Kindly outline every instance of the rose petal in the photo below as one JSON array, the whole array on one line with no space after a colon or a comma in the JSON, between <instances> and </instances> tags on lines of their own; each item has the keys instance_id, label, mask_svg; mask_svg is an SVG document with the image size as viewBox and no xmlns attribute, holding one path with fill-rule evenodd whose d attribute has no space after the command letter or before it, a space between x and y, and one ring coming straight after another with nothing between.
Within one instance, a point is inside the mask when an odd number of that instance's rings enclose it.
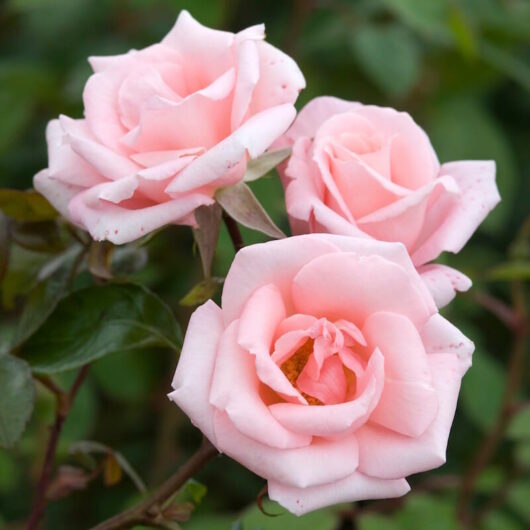
<instances>
[{"instance_id":1,"label":"rose petal","mask_svg":"<svg viewBox=\"0 0 530 530\"><path fill-rule=\"evenodd\" d=\"M471 287L472 283L470 279L462 273L448 266L437 264L431 264L418 267L418 271L433 297L438 308L442 308L446 305L456 296L456 292L465 292Z\"/></svg>"}]
</instances>

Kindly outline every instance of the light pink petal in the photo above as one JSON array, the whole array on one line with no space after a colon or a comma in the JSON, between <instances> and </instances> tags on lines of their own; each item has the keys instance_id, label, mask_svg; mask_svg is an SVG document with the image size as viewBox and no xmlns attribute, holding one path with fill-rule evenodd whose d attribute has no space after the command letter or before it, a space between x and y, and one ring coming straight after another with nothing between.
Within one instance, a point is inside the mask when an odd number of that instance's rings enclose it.
<instances>
[{"instance_id":1,"label":"light pink petal","mask_svg":"<svg viewBox=\"0 0 530 530\"><path fill-rule=\"evenodd\" d=\"M177 102L157 97L152 100L149 105L143 108L138 126L130 131L123 139L126 144L138 151L167 150L183 149L193 147L199 147L210 148L214 146L229 134L230 108L228 98L232 91L235 81L235 72L233 68L227 71L207 87Z\"/></svg>"},{"instance_id":2,"label":"light pink petal","mask_svg":"<svg viewBox=\"0 0 530 530\"><path fill-rule=\"evenodd\" d=\"M51 120L48 124L46 130L46 136L48 152L49 176L54 179L70 185L81 187L88 187L101 183L104 179L95 168L72 150L70 145L66 141L65 131L63 127L65 123L64 117L62 120ZM74 122L77 130L84 130L88 134L84 120L69 120L69 123Z\"/></svg>"},{"instance_id":3,"label":"light pink petal","mask_svg":"<svg viewBox=\"0 0 530 530\"><path fill-rule=\"evenodd\" d=\"M167 396L182 409L192 422L196 426L208 437L212 443L216 444L213 422L213 409L209 403L209 393L215 362L217 349L224 329L220 308L213 301L208 301L197 309L191 317L188 325L184 343L172 384L174 390Z\"/></svg>"},{"instance_id":4,"label":"light pink petal","mask_svg":"<svg viewBox=\"0 0 530 530\"><path fill-rule=\"evenodd\" d=\"M272 283L259 288L250 297L243 310L240 320L237 342L243 348L255 356L255 367L257 375L260 380L285 398L304 403L305 399L300 394L291 384L285 376L278 365L271 357L272 344L278 325L285 319L285 308L280 292Z\"/></svg>"},{"instance_id":5,"label":"light pink petal","mask_svg":"<svg viewBox=\"0 0 530 530\"><path fill-rule=\"evenodd\" d=\"M226 278L222 296L223 313L226 324L239 317L244 305L251 293L261 286L273 283L279 288L288 313L292 313L291 292L291 286L293 278L304 264L318 256L339 250L332 243L322 240L315 236L300 236L295 238L288 238L245 247L237 253Z\"/></svg>"},{"instance_id":6,"label":"light pink petal","mask_svg":"<svg viewBox=\"0 0 530 530\"><path fill-rule=\"evenodd\" d=\"M324 96L315 98L305 105L299 113L294 123L281 140L287 139L289 145L295 142L298 138L303 137L313 138L321 124L333 115L345 112L356 107L356 103L329 96Z\"/></svg>"},{"instance_id":7,"label":"light pink petal","mask_svg":"<svg viewBox=\"0 0 530 530\"><path fill-rule=\"evenodd\" d=\"M122 179L101 184L97 186L99 199L118 204L128 199L132 198L139 184L136 176L122 178Z\"/></svg>"},{"instance_id":8,"label":"light pink petal","mask_svg":"<svg viewBox=\"0 0 530 530\"><path fill-rule=\"evenodd\" d=\"M360 461L359 470L371 476L387 479L399 478L438 467L445 462L446 449L449 433L453 419L463 373L461 360L454 354L437 354L433 353L428 356L429 363L433 377L433 385L437 391L439 403L438 414L426 431L420 436L416 438L402 435L371 423L366 423L356 433L360 448Z\"/></svg>"},{"instance_id":9,"label":"light pink petal","mask_svg":"<svg viewBox=\"0 0 530 530\"><path fill-rule=\"evenodd\" d=\"M182 223L184 219L198 207L204 204L211 204L212 200L208 197L200 194L194 194L155 205L147 205L143 204L134 208L116 205L99 199L100 186L96 186L77 195L69 204L70 215L73 220L86 228L96 241L108 240L116 244L123 244L137 239L162 226L172 223Z\"/></svg>"},{"instance_id":10,"label":"light pink petal","mask_svg":"<svg viewBox=\"0 0 530 530\"><path fill-rule=\"evenodd\" d=\"M294 118L295 110L292 105L286 104L269 109L253 116L227 138L220 142L190 165L171 182L166 191L170 193L183 192L209 184L223 177L227 172L244 158L247 152L251 158L255 158L262 154L280 134L284 132Z\"/></svg>"},{"instance_id":11,"label":"light pink petal","mask_svg":"<svg viewBox=\"0 0 530 530\"><path fill-rule=\"evenodd\" d=\"M166 180L174 176L198 157L194 155L189 156L182 156L148 168L143 169L138 172L138 176L145 180L158 181Z\"/></svg>"},{"instance_id":12,"label":"light pink petal","mask_svg":"<svg viewBox=\"0 0 530 530\"><path fill-rule=\"evenodd\" d=\"M439 314L434 314L424 327L421 332L422 339L428 354L441 353L455 354L461 362L462 376L471 365L471 356L474 350L474 343L464 335L460 330Z\"/></svg>"},{"instance_id":13,"label":"light pink petal","mask_svg":"<svg viewBox=\"0 0 530 530\"><path fill-rule=\"evenodd\" d=\"M121 122L118 109L118 91L124 76L124 70L109 69L92 75L88 80L84 88L83 97L86 121L90 130L101 143L111 149L119 153L123 153L125 151L119 140L128 131Z\"/></svg>"},{"instance_id":14,"label":"light pink petal","mask_svg":"<svg viewBox=\"0 0 530 530\"><path fill-rule=\"evenodd\" d=\"M460 190L458 197L450 204L436 205L428 212L425 223L424 232L421 236L422 244L415 249L412 256L415 263L419 265L430 261L438 256L442 251L459 252L491 210L498 204L500 198L495 181L495 161L462 161L444 164L440 171L440 179L449 176L455 180Z\"/></svg>"},{"instance_id":15,"label":"light pink petal","mask_svg":"<svg viewBox=\"0 0 530 530\"><path fill-rule=\"evenodd\" d=\"M60 214L67 219L71 220L70 214L68 208L70 201L78 194L84 190L84 188L65 183L50 176L50 172L47 168L39 172L34 176L33 183L35 190L45 197Z\"/></svg>"},{"instance_id":16,"label":"light pink petal","mask_svg":"<svg viewBox=\"0 0 530 530\"><path fill-rule=\"evenodd\" d=\"M316 318L311 315L301 314L292 314L283 321L278 328L277 333L277 338L292 331L298 331L302 330L304 332L312 326L317 320Z\"/></svg>"},{"instance_id":17,"label":"light pink petal","mask_svg":"<svg viewBox=\"0 0 530 530\"><path fill-rule=\"evenodd\" d=\"M436 310L433 302L417 274L408 273L405 269L394 263L377 255L363 257L353 253L343 253L338 260L334 255L326 255L316 258L303 267L293 280L292 287L292 296L295 310L312 314L317 317L325 317L329 320L337 320L343 318L361 325L368 316L375 312L386 311L398 313L408 317L415 325L423 324Z\"/></svg>"},{"instance_id":18,"label":"light pink petal","mask_svg":"<svg viewBox=\"0 0 530 530\"><path fill-rule=\"evenodd\" d=\"M147 168L173 161L182 157L193 156L193 155L197 156L201 154L205 151L203 147L196 147L177 150L158 150L132 154L130 158L137 163Z\"/></svg>"},{"instance_id":19,"label":"light pink petal","mask_svg":"<svg viewBox=\"0 0 530 530\"><path fill-rule=\"evenodd\" d=\"M335 355L326 359L322 365L322 367L319 371L319 375L318 380L313 379L310 368L310 363L308 362L300 374L296 383L298 388L303 392L318 399L326 405L342 403L346 396L347 384L342 363L338 356Z\"/></svg>"},{"instance_id":20,"label":"light pink petal","mask_svg":"<svg viewBox=\"0 0 530 530\"><path fill-rule=\"evenodd\" d=\"M470 279L465 275L457 270L447 266L438 264L430 264L418 267L418 271L434 299L439 309L448 304L455 296L457 292L465 292L471 287L472 283Z\"/></svg>"},{"instance_id":21,"label":"light pink petal","mask_svg":"<svg viewBox=\"0 0 530 530\"><path fill-rule=\"evenodd\" d=\"M242 123L248 111L254 89L260 77L258 52L255 42L251 40L243 40L237 47L237 76L232 107L231 122L231 131L236 130Z\"/></svg>"},{"instance_id":22,"label":"light pink petal","mask_svg":"<svg viewBox=\"0 0 530 530\"><path fill-rule=\"evenodd\" d=\"M362 346L366 346L367 344L366 340L360 329L355 325L353 323L343 319L340 319L334 323L337 328L350 337Z\"/></svg>"},{"instance_id":23,"label":"light pink petal","mask_svg":"<svg viewBox=\"0 0 530 530\"><path fill-rule=\"evenodd\" d=\"M411 189L418 189L429 183L436 178L439 170L439 163L429 139L423 130L414 121L408 113L397 111L391 108L360 105L355 108L355 112L369 120L377 132L384 137L393 137L391 152L391 172L393 182L401 186Z\"/></svg>"},{"instance_id":24,"label":"light pink petal","mask_svg":"<svg viewBox=\"0 0 530 530\"><path fill-rule=\"evenodd\" d=\"M358 391L354 399L345 403L319 406L317 405L311 406L288 403L278 403L270 406L270 411L279 422L291 431L318 436L335 436L353 432L366 422L379 400L383 386L384 374L384 361L381 353L377 349L373 354L369 362L364 375L358 382Z\"/></svg>"},{"instance_id":25,"label":"light pink petal","mask_svg":"<svg viewBox=\"0 0 530 530\"><path fill-rule=\"evenodd\" d=\"M358 238L367 238L371 237L362 231L353 220L351 221L347 220L343 217L327 206L322 202L314 202L312 213L314 222L310 224L311 228L310 232L320 232L340 235L351 236Z\"/></svg>"},{"instance_id":26,"label":"light pink petal","mask_svg":"<svg viewBox=\"0 0 530 530\"><path fill-rule=\"evenodd\" d=\"M312 511L335 504L359 501L400 497L411 491L406 479L386 480L373 478L358 472L355 472L347 477L337 481L311 487L301 488L292 487L280 482L272 480L268 480L268 495L270 499L276 501L292 513L299 516Z\"/></svg>"},{"instance_id":27,"label":"light pink petal","mask_svg":"<svg viewBox=\"0 0 530 530\"><path fill-rule=\"evenodd\" d=\"M271 414L260 393L261 383L257 376L254 357L240 347L237 342L237 337L239 321L234 321L227 328L219 346L215 370L210 393L210 403L218 409L225 412L236 429L246 436L262 444L284 449L307 446L311 441L311 436L303 435L291 432L282 426Z\"/></svg>"},{"instance_id":28,"label":"light pink petal","mask_svg":"<svg viewBox=\"0 0 530 530\"><path fill-rule=\"evenodd\" d=\"M442 197L448 195L456 195L460 192L454 180L449 176L437 179L412 193L380 209L357 220L358 227L375 238L386 241L402 241L409 250L415 248L416 243L420 236L425 219L430 206Z\"/></svg>"},{"instance_id":29,"label":"light pink petal","mask_svg":"<svg viewBox=\"0 0 530 530\"><path fill-rule=\"evenodd\" d=\"M357 466L357 443L354 436L348 436L335 440L316 439L308 446L292 449L280 449L261 444L253 439L244 435L234 427L227 415L218 412L214 418L217 443L219 450L236 460L255 473L264 478L281 482L288 485L299 487L306 487L338 480L354 472Z\"/></svg>"},{"instance_id":30,"label":"light pink petal","mask_svg":"<svg viewBox=\"0 0 530 530\"><path fill-rule=\"evenodd\" d=\"M304 77L296 63L292 58L265 41L256 41L256 46L259 57L259 79L254 89L250 109L250 114L255 114L278 105L294 104L300 92L306 85ZM273 141L277 139L287 128L275 137Z\"/></svg>"}]
</instances>

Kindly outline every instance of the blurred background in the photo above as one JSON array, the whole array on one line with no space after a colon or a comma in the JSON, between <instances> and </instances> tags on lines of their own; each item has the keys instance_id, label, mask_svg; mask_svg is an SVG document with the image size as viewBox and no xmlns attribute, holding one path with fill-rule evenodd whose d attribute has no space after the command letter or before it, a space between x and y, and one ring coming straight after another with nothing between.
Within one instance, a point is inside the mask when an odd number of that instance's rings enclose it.
<instances>
[{"instance_id":1,"label":"blurred background","mask_svg":"<svg viewBox=\"0 0 530 530\"><path fill-rule=\"evenodd\" d=\"M29 189L34 174L47 165L45 123L59 114L82 117L82 88L90 73L87 56L121 53L159 41L169 30L183 7L203 24L232 31L265 21L268 41L295 57L309 85L299 98L298 108L315 96L327 94L408 111L427 132L442 162L463 159L495 159L502 201L459 256L443 256L442 261L459 268L474 280L473 292L459 297L444 313L476 343L473 366L464 379L445 467L411 478L412 492L400 501L346 505L297 519L289 515L265 517L255 503L264 482L228 458L220 457L196 477L209 489L189 521L180 525L186 530L392 530L409 529L450 530L463 527L456 514L462 501L474 514L464 527L482 530L522 530L530 527L530 409L528 405L528 363L520 321L526 310L530 261L530 2L525 0L308 0L2 0L0 4L0 188ZM162 349L116 353L94 363L65 426L58 453L58 465L70 464L69 447L78 440L96 440L121 452L150 487L161 483L199 444L200 436L181 412L166 399L176 361L174 354ZM153 238L132 264L125 274L157 292L174 310L184 330L192 309L178 302L203 277L189 227L170 227ZM13 451L0 450L0 528L21 529L29 510L32 489L40 468L54 405L53 396L38 386L35 412L25 433ZM140 497L131 481L120 473L108 474L65 496L56 491L47 511L46 530L82 530L134 503ZM22 244L12 244L10 262L1 286L0 350L15 332L17 319L41 269L58 251L53 246ZM281 228L288 230L279 178L272 175L252 185L257 196ZM224 227L214 265L217 276L225 276L234 254ZM245 243L259 241L261 236L244 229ZM282 513L278 506L265 505L271 512ZM65 384L73 378L67 373L60 377ZM477 469L477 455L487 454ZM81 274L76 285L90 281Z\"/></svg>"}]
</instances>

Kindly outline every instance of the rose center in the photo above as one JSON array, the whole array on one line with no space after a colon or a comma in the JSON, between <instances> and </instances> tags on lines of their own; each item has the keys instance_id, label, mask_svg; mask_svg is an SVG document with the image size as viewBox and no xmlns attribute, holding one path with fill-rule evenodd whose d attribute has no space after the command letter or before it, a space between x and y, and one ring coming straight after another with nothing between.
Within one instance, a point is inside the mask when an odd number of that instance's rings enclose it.
<instances>
[{"instance_id":1,"label":"rose center","mask_svg":"<svg viewBox=\"0 0 530 530\"><path fill-rule=\"evenodd\" d=\"M292 385L296 387L297 380L313 352L314 340L309 338L299 349L282 364L280 368ZM323 405L322 401L303 392L302 394L307 401L309 405Z\"/></svg>"}]
</instances>

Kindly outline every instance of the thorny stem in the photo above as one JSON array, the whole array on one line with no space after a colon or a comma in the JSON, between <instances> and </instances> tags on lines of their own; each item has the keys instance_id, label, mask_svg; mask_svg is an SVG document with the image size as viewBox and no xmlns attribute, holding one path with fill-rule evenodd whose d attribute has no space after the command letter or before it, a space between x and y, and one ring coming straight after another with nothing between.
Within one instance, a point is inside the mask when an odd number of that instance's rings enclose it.
<instances>
[{"instance_id":1,"label":"thorny stem","mask_svg":"<svg viewBox=\"0 0 530 530\"><path fill-rule=\"evenodd\" d=\"M138 505L119 514L95 526L90 530L122 530L130 528L138 524L150 525L157 527L163 522L163 515L161 510L163 503L173 496L185 483L190 478L218 453L216 448L204 437L203 441L199 449L168 479L159 487L154 491L152 495Z\"/></svg>"},{"instance_id":2,"label":"thorny stem","mask_svg":"<svg viewBox=\"0 0 530 530\"><path fill-rule=\"evenodd\" d=\"M513 414L517 409L516 404L517 394L521 383L523 371L523 364L529 328L523 296L523 287L517 282L513 282L513 297L514 312L518 318L510 319L513 332L513 345L508 366L506 385L500 412L493 428L483 441L477 452L467 472L463 478L458 506L458 515L461 522L468 527L473 523L474 517L470 506L476 481L495 453L502 440Z\"/></svg>"},{"instance_id":3,"label":"thorny stem","mask_svg":"<svg viewBox=\"0 0 530 530\"><path fill-rule=\"evenodd\" d=\"M224 211L223 212L222 216L228 231L234 247L235 251L237 252L244 247L244 243L237 223L233 218Z\"/></svg>"},{"instance_id":4,"label":"thorny stem","mask_svg":"<svg viewBox=\"0 0 530 530\"><path fill-rule=\"evenodd\" d=\"M88 364L79 371L71 388L68 392L63 392L48 376L36 376L36 379L47 388L56 396L57 404L54 423L52 427L45 454L44 462L36 488L32 509L27 523L26 530L34 530L38 527L46 508L47 502L46 495L49 488L53 473L53 469L55 457L60 436L66 419L81 385L86 377L88 369Z\"/></svg>"}]
</instances>

